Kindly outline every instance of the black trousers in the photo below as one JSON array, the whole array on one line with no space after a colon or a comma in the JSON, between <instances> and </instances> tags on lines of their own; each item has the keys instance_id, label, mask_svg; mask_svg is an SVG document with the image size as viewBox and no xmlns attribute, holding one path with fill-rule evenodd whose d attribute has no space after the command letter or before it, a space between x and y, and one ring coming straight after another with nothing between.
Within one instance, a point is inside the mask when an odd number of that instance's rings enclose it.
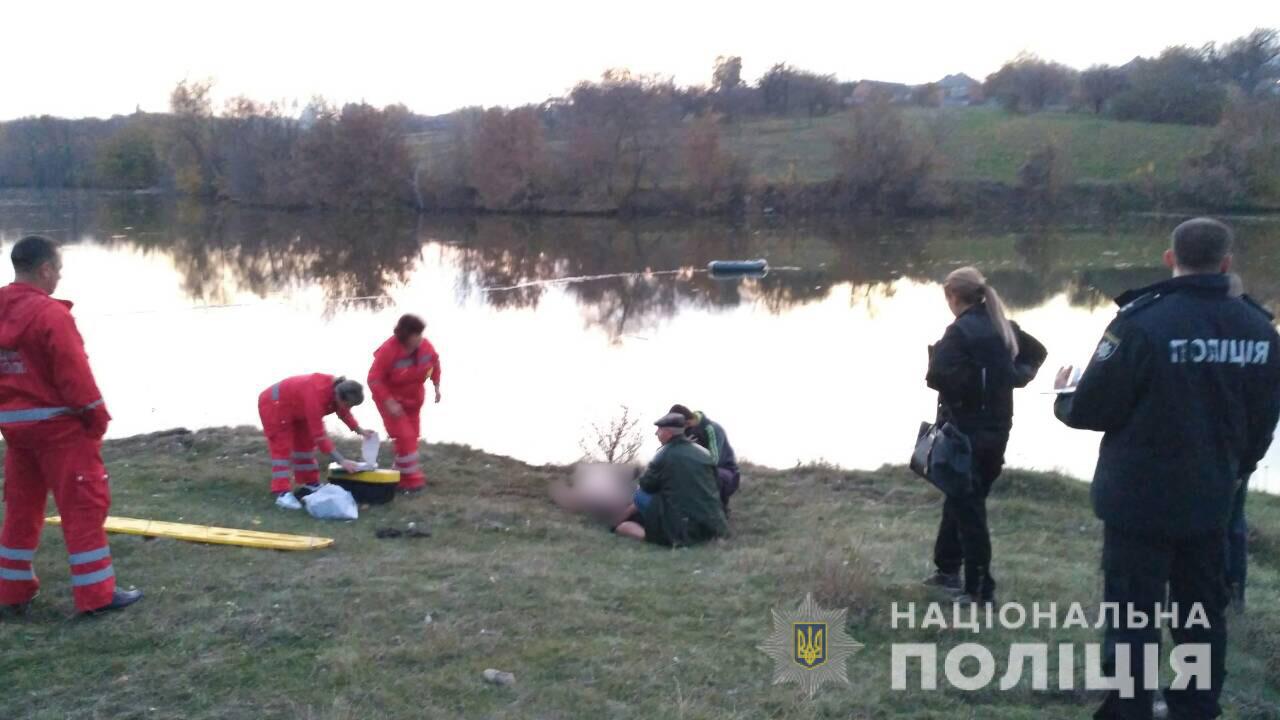
<instances>
[{"instance_id":1,"label":"black trousers","mask_svg":"<svg viewBox=\"0 0 1280 720\"><path fill-rule=\"evenodd\" d=\"M1187 690L1165 690L1164 696L1169 707L1171 720L1198 720L1220 717L1219 699L1225 675L1227 586L1224 571L1226 533L1222 530L1189 537L1174 537L1134 533L1109 524L1105 528L1103 552L1104 602L1119 604L1119 616L1107 628L1104 639L1105 670L1109 676L1114 670L1115 648L1127 644L1135 686L1134 698L1122 699L1118 691L1109 692L1095 719L1152 720L1152 691L1143 689L1145 673L1144 645L1160 643L1162 630L1149 621L1143 628L1128 625L1128 608L1151 616L1157 603L1170 609L1177 604L1177 628L1170 631L1175 644L1204 644L1210 646L1210 688L1200 688L1193 682ZM1199 602L1210 627L1187 627L1195 604Z\"/></svg>"},{"instance_id":2,"label":"black trousers","mask_svg":"<svg viewBox=\"0 0 1280 720\"><path fill-rule=\"evenodd\" d=\"M1228 528L1227 543L1227 580L1231 593L1231 600L1243 606L1247 579L1248 551L1248 537L1249 529L1246 519L1245 510L1248 492L1248 476L1241 481L1235 493L1231 518Z\"/></svg>"},{"instance_id":3,"label":"black trousers","mask_svg":"<svg viewBox=\"0 0 1280 720\"><path fill-rule=\"evenodd\" d=\"M992 486L1002 471L1009 436L1007 431L967 433L973 446L974 475L975 487L973 494L960 497L948 496L944 502L942 516L934 548L934 562L939 572L953 574L964 571L964 591L987 600L993 599L996 585L990 571L992 556L986 501Z\"/></svg>"}]
</instances>

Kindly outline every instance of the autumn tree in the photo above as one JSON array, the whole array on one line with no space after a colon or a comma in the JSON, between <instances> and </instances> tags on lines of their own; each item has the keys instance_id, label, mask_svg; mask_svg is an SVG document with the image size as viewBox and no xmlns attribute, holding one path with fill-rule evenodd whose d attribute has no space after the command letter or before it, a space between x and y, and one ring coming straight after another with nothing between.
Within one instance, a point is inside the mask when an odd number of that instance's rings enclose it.
<instances>
[{"instance_id":1,"label":"autumn tree","mask_svg":"<svg viewBox=\"0 0 1280 720\"><path fill-rule=\"evenodd\" d=\"M160 178L160 163L156 153L151 132L140 123L129 123L117 131L99 147L96 160L96 182L103 187L131 189L147 188L156 185Z\"/></svg>"},{"instance_id":2,"label":"autumn tree","mask_svg":"<svg viewBox=\"0 0 1280 720\"><path fill-rule=\"evenodd\" d=\"M730 201L735 193L740 194L746 181L747 172L745 164L724 148L722 141L722 126L719 116L705 115L692 121L686 129L683 145L683 163L688 185L701 209L710 210L721 208Z\"/></svg>"},{"instance_id":3,"label":"autumn tree","mask_svg":"<svg viewBox=\"0 0 1280 720\"><path fill-rule=\"evenodd\" d=\"M381 110L362 103L346 105L339 111L325 105L317 106L315 122L304 135L298 147L297 188L300 199L307 204L348 209L370 209L409 203L412 184L412 166L404 135L404 126L409 112L402 106L389 106Z\"/></svg>"},{"instance_id":4,"label":"autumn tree","mask_svg":"<svg viewBox=\"0 0 1280 720\"><path fill-rule=\"evenodd\" d=\"M1100 115L1109 101L1128 87L1128 80L1124 71L1116 67L1105 65L1094 65L1082 72L1079 79L1079 94L1081 102L1093 112Z\"/></svg>"},{"instance_id":5,"label":"autumn tree","mask_svg":"<svg viewBox=\"0 0 1280 720\"><path fill-rule=\"evenodd\" d=\"M803 110L810 118L829 113L839 105L839 85L833 75L823 75L795 68L781 62L771 67L758 81L758 86L761 91L765 112L783 116Z\"/></svg>"},{"instance_id":6,"label":"autumn tree","mask_svg":"<svg viewBox=\"0 0 1280 720\"><path fill-rule=\"evenodd\" d=\"M489 109L480 116L471 146L469 176L485 207L492 209L508 209L528 207L537 196L545 179L548 163L545 137L540 112L532 105L508 111L498 108Z\"/></svg>"},{"instance_id":7,"label":"autumn tree","mask_svg":"<svg viewBox=\"0 0 1280 720\"><path fill-rule=\"evenodd\" d=\"M1166 123L1213 125L1219 121L1227 102L1227 93L1214 66L1209 49L1196 49L1182 46L1168 48L1157 57L1137 59L1129 67L1127 88L1111 100L1111 114L1118 119Z\"/></svg>"},{"instance_id":8,"label":"autumn tree","mask_svg":"<svg viewBox=\"0 0 1280 720\"><path fill-rule=\"evenodd\" d=\"M669 78L631 74L624 70L610 70L604 74L600 83L580 83L570 94L571 111L570 152L571 164L581 190L603 194L619 208L629 208L637 192L645 186L656 186L672 155L673 136L680 120L679 106L674 100L674 86Z\"/></svg>"},{"instance_id":9,"label":"autumn tree","mask_svg":"<svg viewBox=\"0 0 1280 720\"><path fill-rule=\"evenodd\" d=\"M836 151L839 187L850 207L886 213L900 212L917 205L928 197L936 168L935 149L929 138L908 123L900 110L883 100L856 106L853 111L852 131L836 140Z\"/></svg>"},{"instance_id":10,"label":"autumn tree","mask_svg":"<svg viewBox=\"0 0 1280 720\"><path fill-rule=\"evenodd\" d=\"M1049 106L1065 103L1072 93L1077 73L1065 65L1044 60L1034 55L1023 53L1007 63L985 80L984 89L986 96L996 98L1005 109L1011 112L1030 113L1042 111Z\"/></svg>"},{"instance_id":11,"label":"autumn tree","mask_svg":"<svg viewBox=\"0 0 1280 720\"><path fill-rule=\"evenodd\" d=\"M176 85L170 95L169 142L168 160L179 190L192 195L211 196L216 192L217 167L212 145L214 118L211 92L213 85L212 80L196 81L183 80Z\"/></svg>"}]
</instances>

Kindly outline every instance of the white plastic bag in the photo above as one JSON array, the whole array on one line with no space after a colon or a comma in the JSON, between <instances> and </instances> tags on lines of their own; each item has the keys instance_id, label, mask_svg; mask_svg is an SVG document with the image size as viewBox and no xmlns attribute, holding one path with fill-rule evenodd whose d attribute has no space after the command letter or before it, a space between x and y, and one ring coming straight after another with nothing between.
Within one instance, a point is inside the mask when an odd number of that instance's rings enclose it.
<instances>
[{"instance_id":1,"label":"white plastic bag","mask_svg":"<svg viewBox=\"0 0 1280 720\"><path fill-rule=\"evenodd\" d=\"M356 501L350 492L334 484L324 484L318 490L306 496L302 500L308 513L317 519L356 520L358 516L358 509Z\"/></svg>"}]
</instances>

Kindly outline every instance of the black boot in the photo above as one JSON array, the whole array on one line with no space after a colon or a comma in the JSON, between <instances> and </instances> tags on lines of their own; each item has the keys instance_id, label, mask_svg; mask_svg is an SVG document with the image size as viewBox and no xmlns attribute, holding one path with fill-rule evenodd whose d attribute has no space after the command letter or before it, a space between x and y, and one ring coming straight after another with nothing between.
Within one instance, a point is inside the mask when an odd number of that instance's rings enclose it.
<instances>
[{"instance_id":1,"label":"black boot","mask_svg":"<svg viewBox=\"0 0 1280 720\"><path fill-rule=\"evenodd\" d=\"M83 613L89 616L97 616L109 612L123 609L133 604L142 599L144 593L140 590L136 589L124 591L118 589L114 591L111 602L108 605Z\"/></svg>"},{"instance_id":2,"label":"black boot","mask_svg":"<svg viewBox=\"0 0 1280 720\"><path fill-rule=\"evenodd\" d=\"M937 571L922 581L922 584L932 587L936 587L953 592L962 590L963 584L959 573L946 573L941 571Z\"/></svg>"}]
</instances>

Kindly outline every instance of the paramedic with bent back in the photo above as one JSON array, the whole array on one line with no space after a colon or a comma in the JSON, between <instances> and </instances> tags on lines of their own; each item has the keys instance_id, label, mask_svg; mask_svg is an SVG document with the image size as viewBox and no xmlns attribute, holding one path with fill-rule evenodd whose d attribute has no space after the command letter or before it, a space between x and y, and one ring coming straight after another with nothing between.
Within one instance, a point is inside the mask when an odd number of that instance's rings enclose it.
<instances>
[{"instance_id":1,"label":"paramedic with bent back","mask_svg":"<svg viewBox=\"0 0 1280 720\"><path fill-rule=\"evenodd\" d=\"M334 458L349 472L356 471L356 464L341 455L326 432L323 417L335 413L352 431L367 438L374 434L372 430L362 429L351 413L351 408L363 404L364 394L360 383L331 375L318 373L287 378L263 391L259 397L259 411L268 445L272 465L271 492L277 496L290 492L290 475L301 486L314 486L319 484L320 471L317 448Z\"/></svg>"},{"instance_id":2,"label":"paramedic with bent back","mask_svg":"<svg viewBox=\"0 0 1280 720\"><path fill-rule=\"evenodd\" d=\"M101 456L101 440L111 420L91 371L80 334L71 314L71 303L51 298L60 280L61 260L56 244L46 238L31 235L16 243L11 254L17 281L0 290L0 430L7 445L4 492L5 514L0 540L0 605L23 614L40 589L32 564L44 522L47 495L51 491L62 518L62 528L69 557L72 590L76 609L87 614L123 608L141 599L141 591L116 591L115 574L104 525L110 504L108 477Z\"/></svg>"}]
</instances>

